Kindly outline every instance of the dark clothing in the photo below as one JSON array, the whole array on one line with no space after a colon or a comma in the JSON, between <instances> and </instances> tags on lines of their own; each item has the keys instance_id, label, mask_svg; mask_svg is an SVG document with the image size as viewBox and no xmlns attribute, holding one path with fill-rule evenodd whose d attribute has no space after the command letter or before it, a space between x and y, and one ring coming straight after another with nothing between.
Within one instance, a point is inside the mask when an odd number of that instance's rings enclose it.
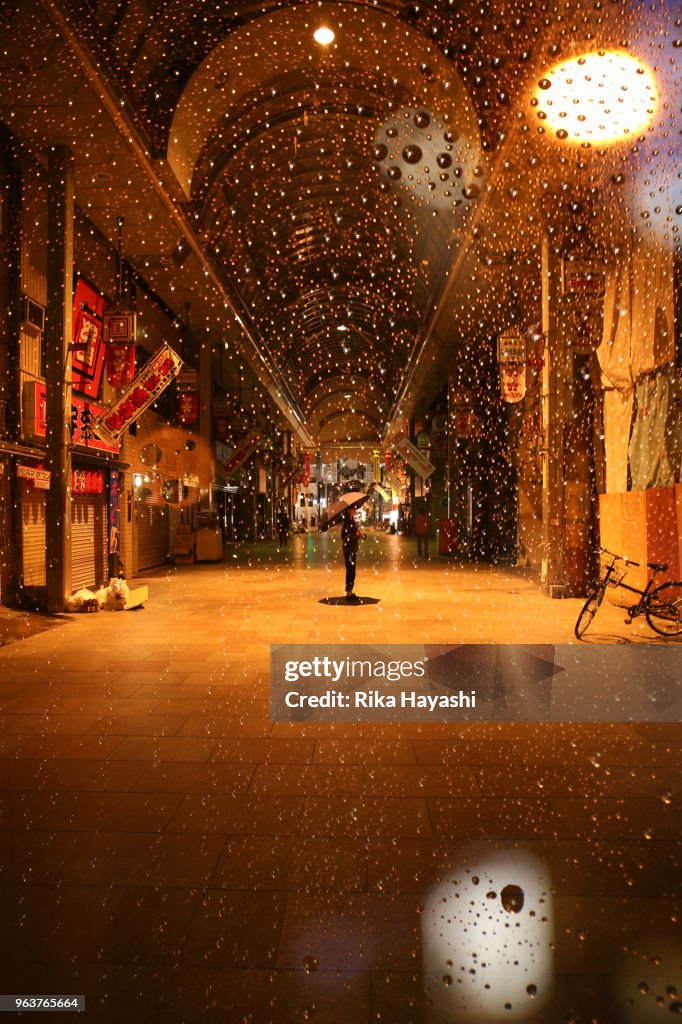
<instances>
[{"instance_id":1,"label":"dark clothing","mask_svg":"<svg viewBox=\"0 0 682 1024\"><path fill-rule=\"evenodd\" d=\"M346 594L351 593L354 587L356 574L357 555L359 543L359 532L358 525L350 515L346 514L343 519L342 532L342 541L343 551L346 568Z\"/></svg>"},{"instance_id":2,"label":"dark clothing","mask_svg":"<svg viewBox=\"0 0 682 1024\"><path fill-rule=\"evenodd\" d=\"M357 554L359 543L359 535L358 524L348 515L344 517L342 528L342 543L345 557L347 552L351 552Z\"/></svg>"},{"instance_id":3,"label":"dark clothing","mask_svg":"<svg viewBox=\"0 0 682 1024\"><path fill-rule=\"evenodd\" d=\"M287 513L282 510L277 515L276 523L279 540L279 546L283 548L286 544L288 536L289 524L289 519Z\"/></svg>"},{"instance_id":4,"label":"dark clothing","mask_svg":"<svg viewBox=\"0 0 682 1024\"><path fill-rule=\"evenodd\" d=\"M346 593L352 592L355 584L357 557L357 551L352 552L344 550L344 555L346 570L346 580L345 585Z\"/></svg>"}]
</instances>

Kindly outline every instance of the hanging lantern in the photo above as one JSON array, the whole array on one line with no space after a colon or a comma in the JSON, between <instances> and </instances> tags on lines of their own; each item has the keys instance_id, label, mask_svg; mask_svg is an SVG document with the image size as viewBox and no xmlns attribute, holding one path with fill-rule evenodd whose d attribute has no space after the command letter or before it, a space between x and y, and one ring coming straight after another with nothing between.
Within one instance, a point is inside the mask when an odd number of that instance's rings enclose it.
<instances>
[{"instance_id":1,"label":"hanging lantern","mask_svg":"<svg viewBox=\"0 0 682 1024\"><path fill-rule=\"evenodd\" d=\"M135 378L135 362L137 329L136 324L136 313L123 301L123 232L124 220L123 216L117 216L118 242L118 272L117 297L115 301L107 304L103 316L103 323L106 358L107 380L112 387L119 388L127 387Z\"/></svg>"}]
</instances>

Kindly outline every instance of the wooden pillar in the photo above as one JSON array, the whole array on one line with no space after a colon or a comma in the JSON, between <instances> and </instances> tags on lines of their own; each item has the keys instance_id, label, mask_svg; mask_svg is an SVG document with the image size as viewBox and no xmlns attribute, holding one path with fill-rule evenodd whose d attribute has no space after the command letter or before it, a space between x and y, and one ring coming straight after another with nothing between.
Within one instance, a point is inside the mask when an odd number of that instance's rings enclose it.
<instances>
[{"instance_id":1,"label":"wooden pillar","mask_svg":"<svg viewBox=\"0 0 682 1024\"><path fill-rule=\"evenodd\" d=\"M51 613L63 612L71 587L71 368L74 220L74 182L72 153L65 147L57 146L48 151L48 232L47 291L48 295L45 336L46 406L47 431L46 436L47 468L52 473L46 507L46 562L47 610Z\"/></svg>"},{"instance_id":2,"label":"wooden pillar","mask_svg":"<svg viewBox=\"0 0 682 1024\"><path fill-rule=\"evenodd\" d=\"M200 488L200 510L205 511L210 511L212 507L212 389L211 358L212 354L211 345L208 337L200 342L199 363L199 393L200 409L199 418L200 440L199 476Z\"/></svg>"},{"instance_id":3,"label":"wooden pillar","mask_svg":"<svg viewBox=\"0 0 682 1024\"><path fill-rule=\"evenodd\" d=\"M545 354L542 391L544 426L544 448L542 517L543 539L542 580L549 597L560 598L565 596L564 559L565 512L564 505L564 433L571 388L567 354L562 332L559 310L561 275L561 257L555 250L556 243L545 234L542 243L542 318L545 341Z\"/></svg>"}]
</instances>

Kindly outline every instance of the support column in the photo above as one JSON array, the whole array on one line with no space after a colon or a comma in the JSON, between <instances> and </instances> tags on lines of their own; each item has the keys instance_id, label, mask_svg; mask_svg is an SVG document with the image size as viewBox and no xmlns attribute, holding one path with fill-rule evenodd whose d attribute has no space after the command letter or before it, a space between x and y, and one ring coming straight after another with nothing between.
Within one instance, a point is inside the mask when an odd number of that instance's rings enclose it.
<instances>
[{"instance_id":1,"label":"support column","mask_svg":"<svg viewBox=\"0 0 682 1024\"><path fill-rule=\"evenodd\" d=\"M559 313L561 258L554 250L555 243L545 233L542 244L542 323L545 340L545 355L543 373L543 391L544 443L542 516L543 538L542 579L548 596L558 598L565 596L564 552L565 539L564 478L564 434L570 389L568 362Z\"/></svg>"},{"instance_id":2,"label":"support column","mask_svg":"<svg viewBox=\"0 0 682 1024\"><path fill-rule=\"evenodd\" d=\"M200 511L211 511L212 505L212 443L211 439L212 429L212 386L211 363L211 347L208 338L200 342L199 363L199 394L200 408L199 419L200 441L199 475L200 483Z\"/></svg>"},{"instance_id":3,"label":"support column","mask_svg":"<svg viewBox=\"0 0 682 1024\"><path fill-rule=\"evenodd\" d=\"M74 190L73 157L67 147L57 146L50 150L48 158L48 233L47 290L48 294L45 337L47 469L52 473L46 507L46 562L47 610L51 613L61 613L72 588L71 557L71 355L72 329L74 216Z\"/></svg>"}]
</instances>

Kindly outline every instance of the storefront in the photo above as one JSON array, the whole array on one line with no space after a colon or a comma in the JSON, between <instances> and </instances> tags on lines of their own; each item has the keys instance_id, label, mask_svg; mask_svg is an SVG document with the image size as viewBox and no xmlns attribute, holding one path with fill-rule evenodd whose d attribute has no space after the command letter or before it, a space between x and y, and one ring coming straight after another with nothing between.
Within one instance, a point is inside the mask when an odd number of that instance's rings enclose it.
<instances>
[{"instance_id":1,"label":"storefront","mask_svg":"<svg viewBox=\"0 0 682 1024\"><path fill-rule=\"evenodd\" d=\"M82 588L95 589L107 581L109 573L108 512L107 500L108 492L108 472L100 468L95 469L76 463L72 472L71 545L72 569L72 591Z\"/></svg>"}]
</instances>

